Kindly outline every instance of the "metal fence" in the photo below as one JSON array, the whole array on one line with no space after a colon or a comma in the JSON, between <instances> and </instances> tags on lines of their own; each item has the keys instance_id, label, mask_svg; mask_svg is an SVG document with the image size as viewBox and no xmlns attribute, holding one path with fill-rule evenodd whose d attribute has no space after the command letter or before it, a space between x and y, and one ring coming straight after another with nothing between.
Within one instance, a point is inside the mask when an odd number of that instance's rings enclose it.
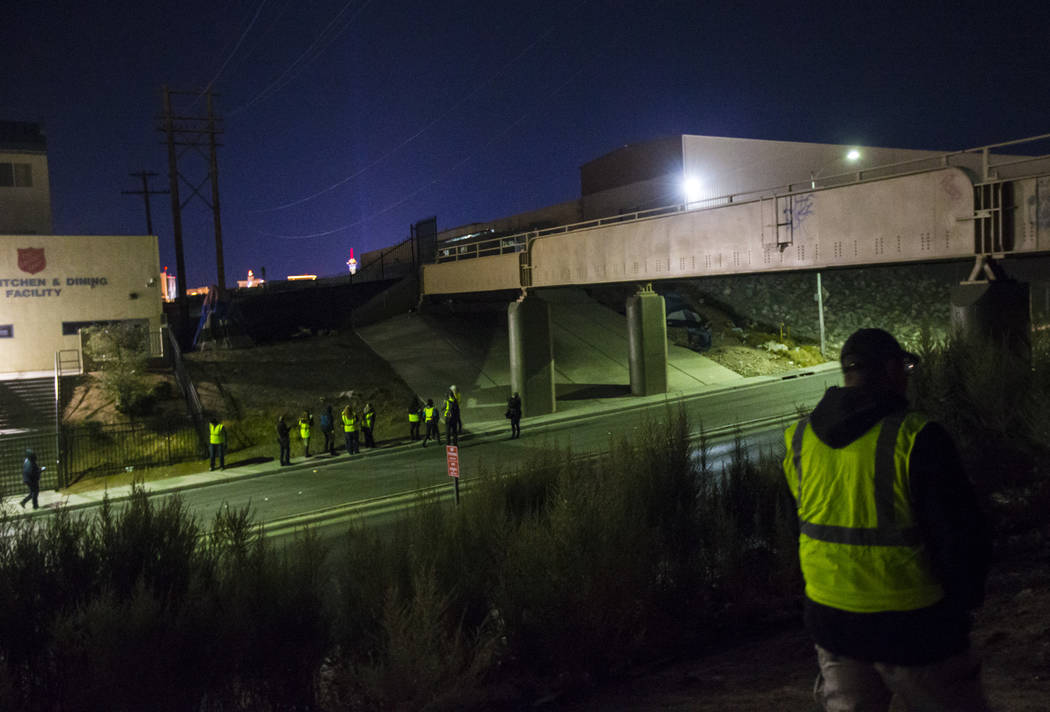
<instances>
[{"instance_id":1,"label":"metal fence","mask_svg":"<svg viewBox=\"0 0 1050 712\"><path fill-rule=\"evenodd\" d=\"M57 436L54 430L7 434L0 436L0 496L6 497L18 494L24 494L29 491L22 482L21 474L26 450L31 449L36 453L38 466L46 468L41 475L40 490L57 488L63 485L58 464Z\"/></svg>"},{"instance_id":2,"label":"metal fence","mask_svg":"<svg viewBox=\"0 0 1050 712\"><path fill-rule=\"evenodd\" d=\"M62 429L62 473L66 482L71 484L85 477L99 477L146 467L167 465L202 458L199 435L195 427L188 425L159 433L140 424L116 424Z\"/></svg>"},{"instance_id":3,"label":"metal fence","mask_svg":"<svg viewBox=\"0 0 1050 712\"><path fill-rule=\"evenodd\" d=\"M9 496L26 490L20 476L27 447L35 451L39 465L48 468L42 473L41 490L62 488L85 477L99 477L136 469L169 465L204 457L197 429L190 423L161 432L136 424L63 426L59 435L54 430L17 433L0 436L0 496Z\"/></svg>"}]
</instances>

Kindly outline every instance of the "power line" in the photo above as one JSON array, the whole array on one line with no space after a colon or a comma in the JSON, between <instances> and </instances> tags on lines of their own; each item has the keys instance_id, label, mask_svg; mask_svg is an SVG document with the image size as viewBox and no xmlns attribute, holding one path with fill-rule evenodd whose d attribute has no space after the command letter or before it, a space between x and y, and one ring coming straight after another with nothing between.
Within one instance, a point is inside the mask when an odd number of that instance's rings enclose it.
<instances>
[{"instance_id":1,"label":"power line","mask_svg":"<svg viewBox=\"0 0 1050 712\"><path fill-rule=\"evenodd\" d=\"M304 66L324 52L331 43L350 27L359 15L371 4L372 0L366 0L340 28L330 34L331 29L349 9L355 0L349 0L315 39L307 49L284 70L281 75L259 92L250 100L228 113L231 118L270 96L286 86L295 78L296 74L290 74L300 65ZM322 42L323 46L317 46Z\"/></svg>"},{"instance_id":2,"label":"power line","mask_svg":"<svg viewBox=\"0 0 1050 712\"><path fill-rule=\"evenodd\" d=\"M530 116L538 109L541 103L534 103L534 108L524 113L483 144L475 151L458 162L439 176L426 183L410 193L404 196L401 200L367 216L333 229L304 235L294 235L273 233L262 230L257 232L270 237L293 240L306 239L312 239L329 236L350 229L379 217L404 204L425 190L439 183L504 136ZM547 95L548 99L554 97L579 76L590 64L585 64L579 68Z\"/></svg>"},{"instance_id":3,"label":"power line","mask_svg":"<svg viewBox=\"0 0 1050 712\"><path fill-rule=\"evenodd\" d=\"M122 194L129 195L143 195L145 207L145 211L147 226L147 235L154 235L151 214L150 196L155 195L167 194L171 191L165 190L150 190L148 183L149 177L156 177L158 174L154 172L144 171L136 173L131 173L131 177L137 177L141 178L142 184L142 191L122 191Z\"/></svg>"},{"instance_id":4,"label":"power line","mask_svg":"<svg viewBox=\"0 0 1050 712\"><path fill-rule=\"evenodd\" d=\"M254 26L260 15L268 0L261 0L259 6L250 22L241 35L223 63L201 93L201 96L209 92L216 81L236 54L242 44Z\"/></svg>"},{"instance_id":5,"label":"power line","mask_svg":"<svg viewBox=\"0 0 1050 712\"><path fill-rule=\"evenodd\" d=\"M250 211L250 213L267 213L294 207L326 194L342 186L387 160L394 154L414 141L436 124L448 117L470 98L504 74L551 34L556 26L552 22L547 29L515 56L489 77L478 84L441 114L427 123L423 127L390 150L357 171L310 195L274 207ZM580 0L573 9L574 10L587 0Z\"/></svg>"}]
</instances>

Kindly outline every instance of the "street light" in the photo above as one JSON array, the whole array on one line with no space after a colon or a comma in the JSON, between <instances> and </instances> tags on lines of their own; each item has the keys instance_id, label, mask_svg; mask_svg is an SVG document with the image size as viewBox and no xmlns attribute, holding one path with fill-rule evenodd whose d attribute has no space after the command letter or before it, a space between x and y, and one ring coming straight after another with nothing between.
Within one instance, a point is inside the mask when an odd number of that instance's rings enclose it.
<instances>
[{"instance_id":1,"label":"street light","mask_svg":"<svg viewBox=\"0 0 1050 712\"><path fill-rule=\"evenodd\" d=\"M685 176L682 182L682 192L684 197L684 201L687 208L690 204L698 202L701 198L703 193L703 187L701 181L695 176Z\"/></svg>"},{"instance_id":2,"label":"street light","mask_svg":"<svg viewBox=\"0 0 1050 712\"><path fill-rule=\"evenodd\" d=\"M862 155L859 150L851 147L845 155L837 157L826 163L819 170L810 172L811 189L816 189L816 180L823 171L830 166L840 161L845 161L849 163L855 163L860 159Z\"/></svg>"}]
</instances>

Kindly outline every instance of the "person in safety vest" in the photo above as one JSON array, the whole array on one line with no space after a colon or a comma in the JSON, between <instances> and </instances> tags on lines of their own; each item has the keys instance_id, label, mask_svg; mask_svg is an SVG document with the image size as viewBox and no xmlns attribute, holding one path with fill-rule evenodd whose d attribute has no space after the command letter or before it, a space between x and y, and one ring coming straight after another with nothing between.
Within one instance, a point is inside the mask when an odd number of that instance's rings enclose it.
<instances>
[{"instance_id":1,"label":"person in safety vest","mask_svg":"<svg viewBox=\"0 0 1050 712\"><path fill-rule=\"evenodd\" d=\"M362 428L366 447L375 448L375 441L373 435L376 415L375 411L370 403L366 403L362 415Z\"/></svg>"},{"instance_id":2,"label":"person in safety vest","mask_svg":"<svg viewBox=\"0 0 1050 712\"><path fill-rule=\"evenodd\" d=\"M310 443L311 431L314 420L310 410L305 410L298 421L300 436L303 444L305 457L310 457L310 451L309 447Z\"/></svg>"},{"instance_id":3,"label":"person in safety vest","mask_svg":"<svg viewBox=\"0 0 1050 712\"><path fill-rule=\"evenodd\" d=\"M455 385L451 385L445 399L443 416L446 422L446 436L447 442L458 446L458 436L462 427L460 403L460 395Z\"/></svg>"},{"instance_id":4,"label":"person in safety vest","mask_svg":"<svg viewBox=\"0 0 1050 712\"><path fill-rule=\"evenodd\" d=\"M343 426L346 449L348 456L359 452L359 446L357 428L357 421L356 414L349 403L344 408L341 414L341 418Z\"/></svg>"},{"instance_id":5,"label":"person in safety vest","mask_svg":"<svg viewBox=\"0 0 1050 712\"><path fill-rule=\"evenodd\" d=\"M819 672L813 694L824 710L886 710L896 694L909 710L967 711L988 709L979 679L979 663L969 648L969 610L982 604L990 551L989 534L951 435L940 425L907 408L907 378L919 361L884 330L865 328L853 333L839 354L845 387L830 387L811 414L786 429L783 469L799 515L799 560L805 584L804 620L816 644Z\"/></svg>"},{"instance_id":6,"label":"person in safety vest","mask_svg":"<svg viewBox=\"0 0 1050 712\"><path fill-rule=\"evenodd\" d=\"M418 397L413 397L408 410L408 419L410 427L410 440L417 441L420 436L420 425L422 418L422 407Z\"/></svg>"},{"instance_id":7,"label":"person in safety vest","mask_svg":"<svg viewBox=\"0 0 1050 712\"><path fill-rule=\"evenodd\" d=\"M209 442L210 470L214 471L217 456L219 461L220 469L225 469L224 460L227 440L225 426L216 417L212 416L209 421Z\"/></svg>"},{"instance_id":8,"label":"person in safety vest","mask_svg":"<svg viewBox=\"0 0 1050 712\"><path fill-rule=\"evenodd\" d=\"M433 399L428 399L423 409L423 414L426 428L425 436L421 446L425 447L432 436L440 446L441 443L438 425L438 409L434 404Z\"/></svg>"}]
</instances>

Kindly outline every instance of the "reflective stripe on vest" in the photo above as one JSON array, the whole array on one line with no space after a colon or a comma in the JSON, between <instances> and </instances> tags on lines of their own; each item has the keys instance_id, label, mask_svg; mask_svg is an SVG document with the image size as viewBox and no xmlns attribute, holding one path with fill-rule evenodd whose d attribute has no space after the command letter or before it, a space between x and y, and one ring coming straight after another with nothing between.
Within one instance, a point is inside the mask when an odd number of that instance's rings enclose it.
<instances>
[{"instance_id":1,"label":"reflective stripe on vest","mask_svg":"<svg viewBox=\"0 0 1050 712\"><path fill-rule=\"evenodd\" d=\"M436 407L424 407L425 420L429 422L434 420L435 418Z\"/></svg>"},{"instance_id":2,"label":"reflective stripe on vest","mask_svg":"<svg viewBox=\"0 0 1050 712\"><path fill-rule=\"evenodd\" d=\"M797 503L800 526L799 553L808 596L819 603L850 611L910 610L931 605L943 597L943 589L932 576L910 506L908 461L914 441L926 422L922 415L911 413L888 416L856 440L843 448L833 448L821 442L808 426L808 418L802 419L786 433L787 455L784 466Z\"/></svg>"},{"instance_id":3,"label":"reflective stripe on vest","mask_svg":"<svg viewBox=\"0 0 1050 712\"><path fill-rule=\"evenodd\" d=\"M343 427L345 432L355 432L356 430L355 419L354 415L349 417L344 413L342 416Z\"/></svg>"},{"instance_id":4,"label":"reflective stripe on vest","mask_svg":"<svg viewBox=\"0 0 1050 712\"><path fill-rule=\"evenodd\" d=\"M224 424L220 423L215 425L209 423L210 434L209 441L212 444L219 444L223 443L225 439L224 428Z\"/></svg>"}]
</instances>

